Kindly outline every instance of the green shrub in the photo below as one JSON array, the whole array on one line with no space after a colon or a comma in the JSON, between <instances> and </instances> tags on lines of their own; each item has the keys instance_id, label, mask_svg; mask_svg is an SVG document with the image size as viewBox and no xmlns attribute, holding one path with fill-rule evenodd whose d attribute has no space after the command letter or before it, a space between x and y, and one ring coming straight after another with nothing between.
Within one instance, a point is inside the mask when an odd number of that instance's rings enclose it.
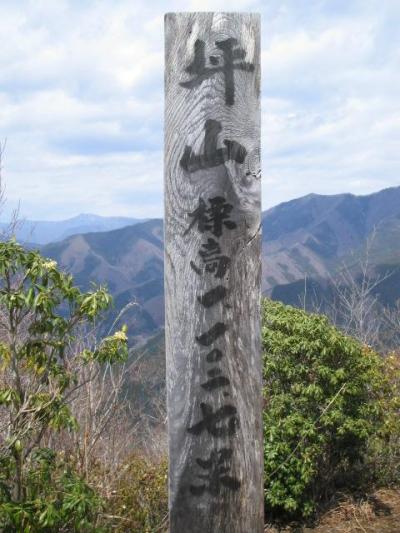
<instances>
[{"instance_id":1,"label":"green shrub","mask_svg":"<svg viewBox=\"0 0 400 533\"><path fill-rule=\"evenodd\" d=\"M148 533L166 531L168 508L167 475L167 461L155 462L134 454L122 469L123 473L117 481L113 495L107 503L108 514L116 518L111 522L112 530L119 532L135 532Z\"/></svg>"},{"instance_id":2,"label":"green shrub","mask_svg":"<svg viewBox=\"0 0 400 533\"><path fill-rule=\"evenodd\" d=\"M381 400L382 410L384 414L383 423L379 429L370 440L368 455L369 466L374 476L375 483L381 487L396 486L400 485L400 353L393 352L388 354L383 360L383 371L385 378L385 384L381 391Z\"/></svg>"},{"instance_id":3,"label":"green shrub","mask_svg":"<svg viewBox=\"0 0 400 533\"><path fill-rule=\"evenodd\" d=\"M266 299L263 304L263 319L262 338L264 354L264 401L264 437L265 497L267 510L293 515L307 516L313 513L319 501L326 498L340 486L356 480L356 468L362 463L369 439L381 426L382 410L380 394L384 381L381 361L378 355L352 338L346 337L330 324L325 317L306 313L300 310Z\"/></svg>"},{"instance_id":4,"label":"green shrub","mask_svg":"<svg viewBox=\"0 0 400 533\"><path fill-rule=\"evenodd\" d=\"M65 531L72 532L101 532L101 528L95 526L103 504L99 497L54 451L44 448L37 448L25 466L25 492L23 501L18 502L13 499L8 491L7 477L12 475L8 464L2 464L0 485L6 492L0 498L0 530L14 533L57 532Z\"/></svg>"},{"instance_id":5,"label":"green shrub","mask_svg":"<svg viewBox=\"0 0 400 533\"><path fill-rule=\"evenodd\" d=\"M0 314L1 318L0 355L0 527L5 531L29 532L34 531L90 531L101 501L85 482L46 445L62 430L72 432L77 431L77 421L71 412L70 399L85 381L84 367L91 362L100 368L106 364L113 364L126 360L128 353L126 333L124 329L98 341L93 348L81 351L75 343L78 333L92 326L94 321L111 305L111 296L102 286L85 293L74 285L72 277L60 271L55 261L44 258L36 251L28 251L13 240L0 243Z\"/></svg>"}]
</instances>

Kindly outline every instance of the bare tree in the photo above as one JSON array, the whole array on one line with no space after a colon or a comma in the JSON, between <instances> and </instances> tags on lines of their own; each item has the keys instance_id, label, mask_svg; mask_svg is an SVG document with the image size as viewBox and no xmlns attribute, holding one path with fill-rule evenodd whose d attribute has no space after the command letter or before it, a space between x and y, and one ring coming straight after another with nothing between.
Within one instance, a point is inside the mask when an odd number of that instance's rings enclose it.
<instances>
[{"instance_id":1,"label":"bare tree","mask_svg":"<svg viewBox=\"0 0 400 533\"><path fill-rule=\"evenodd\" d=\"M375 228L367 240L363 254L356 258L352 266L347 262L331 280L335 294L331 308L334 319L345 333L357 338L361 342L379 349L382 345L382 331L384 327L383 312L383 305L379 300L377 289L383 282L391 276L393 272L377 273L373 268L371 262L371 252L376 236L377 228Z\"/></svg>"},{"instance_id":2,"label":"bare tree","mask_svg":"<svg viewBox=\"0 0 400 533\"><path fill-rule=\"evenodd\" d=\"M88 482L96 483L99 490L108 497L118 478L124 474L124 466L133 452L144 451L152 456L159 457L165 455L165 411L164 402L156 395L149 394L148 401L139 405L131 400L128 384L138 379L142 390L144 378L142 363L147 354L144 350L138 357L129 359L126 363L118 365L103 365L93 362L76 369L81 377L81 385L75 389L69 400L71 411L77 420L79 428L75 433L65 432L57 444L52 444L77 458L79 470ZM84 330L77 337L71 349L71 353L81 353L87 348L92 349L100 334L94 326L90 331ZM110 332L129 308L139 304L132 302L121 311L111 327Z\"/></svg>"},{"instance_id":3,"label":"bare tree","mask_svg":"<svg viewBox=\"0 0 400 533\"><path fill-rule=\"evenodd\" d=\"M381 351L386 351L388 347L388 329L397 328L397 334L400 341L400 303L397 310L386 306L379 300L379 286L394 274L390 271L380 274L374 269L371 258L373 248L378 228L374 228L361 253L353 253L347 261L342 263L338 270L328 278L329 283L327 295L317 294L313 286L310 290L306 279L304 293L299 299L300 305L313 311L327 315L333 324L340 328L346 334L354 337L363 343Z\"/></svg>"},{"instance_id":4,"label":"bare tree","mask_svg":"<svg viewBox=\"0 0 400 533\"><path fill-rule=\"evenodd\" d=\"M395 302L394 306L387 306L383 309L383 313L382 318L384 321L384 332L383 332L385 343L388 349L398 351L400 344L400 299Z\"/></svg>"},{"instance_id":5,"label":"bare tree","mask_svg":"<svg viewBox=\"0 0 400 533\"><path fill-rule=\"evenodd\" d=\"M19 208L19 204L15 209L13 209L10 216L10 220L4 228L0 228L0 239L4 241L9 239L15 235L16 230L20 227L21 223L19 216L20 206ZM0 215L3 211L6 203L6 190L3 173L4 156L7 144L7 138L2 142L0 142Z\"/></svg>"}]
</instances>

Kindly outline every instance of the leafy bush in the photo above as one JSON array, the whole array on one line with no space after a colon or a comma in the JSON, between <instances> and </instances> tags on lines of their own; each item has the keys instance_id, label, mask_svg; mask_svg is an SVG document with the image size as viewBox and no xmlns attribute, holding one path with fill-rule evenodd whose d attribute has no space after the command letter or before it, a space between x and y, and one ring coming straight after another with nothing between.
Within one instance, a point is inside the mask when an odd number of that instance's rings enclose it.
<instances>
[{"instance_id":1,"label":"leafy bush","mask_svg":"<svg viewBox=\"0 0 400 533\"><path fill-rule=\"evenodd\" d=\"M43 448L35 450L29 462L29 467L25 464L25 493L23 501L16 501L12 498L7 489L7 476L13 476L8 467L2 470L2 478L0 482L7 494L3 494L0 505L0 525L1 531L30 533L31 532L82 532L100 532L100 528L95 526L98 519L98 515L102 509L103 501L73 470L70 465L61 460L53 450Z\"/></svg>"},{"instance_id":2,"label":"leafy bush","mask_svg":"<svg viewBox=\"0 0 400 533\"><path fill-rule=\"evenodd\" d=\"M383 360L383 373L385 377L385 381L384 386L381 391L381 402L382 410L384 414L383 423L375 435L374 434L370 441L368 457L369 466L374 476L374 482L380 486L387 487L391 485L400 486L400 353L392 352L387 355Z\"/></svg>"},{"instance_id":3,"label":"leafy bush","mask_svg":"<svg viewBox=\"0 0 400 533\"><path fill-rule=\"evenodd\" d=\"M267 510L293 515L307 516L313 513L319 500L328 496L341 484L356 480L355 469L362 463L369 439L381 426L382 412L380 393L384 383L381 359L372 350L353 339L345 336L329 324L326 317L308 314L300 310L266 299L263 304L263 319L262 338L264 354L265 405L264 416L265 499Z\"/></svg>"},{"instance_id":4,"label":"leafy bush","mask_svg":"<svg viewBox=\"0 0 400 533\"><path fill-rule=\"evenodd\" d=\"M123 473L116 483L112 498L108 501L107 506L109 513L115 518L111 525L113 531L124 532L130 532L135 531L143 533L166 531L168 508L167 475L167 461L155 462L138 455L133 455L122 469Z\"/></svg>"},{"instance_id":5,"label":"leafy bush","mask_svg":"<svg viewBox=\"0 0 400 533\"><path fill-rule=\"evenodd\" d=\"M77 428L77 422L70 409L70 399L81 385L84 366L94 361L101 365L124 361L127 357L127 339L124 329L100 341L91 349L75 350L76 332L90 325L111 303L111 297L102 286L84 294L74 285L72 277L61 272L54 261L42 257L38 252L26 250L14 241L0 243L0 486L0 523L5 531L87 531L101 501L85 482L53 452L47 446L59 431L74 432Z\"/></svg>"}]
</instances>

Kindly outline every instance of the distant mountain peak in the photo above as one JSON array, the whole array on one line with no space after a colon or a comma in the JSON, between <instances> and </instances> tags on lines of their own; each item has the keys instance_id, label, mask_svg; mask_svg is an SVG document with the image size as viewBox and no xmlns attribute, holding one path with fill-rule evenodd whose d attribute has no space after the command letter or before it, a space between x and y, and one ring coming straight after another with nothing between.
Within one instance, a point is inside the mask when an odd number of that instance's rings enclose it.
<instances>
[{"instance_id":1,"label":"distant mountain peak","mask_svg":"<svg viewBox=\"0 0 400 533\"><path fill-rule=\"evenodd\" d=\"M68 219L68 220L72 221L73 220L75 221L94 222L105 220L129 220L127 221L133 220L137 220L139 219L134 219L130 217L116 216L115 215L111 216L107 216L90 213L82 213Z\"/></svg>"},{"instance_id":2,"label":"distant mountain peak","mask_svg":"<svg viewBox=\"0 0 400 533\"><path fill-rule=\"evenodd\" d=\"M114 217L101 216L96 214L86 213L82 213L66 220L54 221L50 221L22 220L16 231L16 239L23 243L35 243L35 245L41 245L62 240L72 235L77 234L110 231L141 222L144 220L134 218L113 216ZM0 226L7 227L5 223L0 223Z\"/></svg>"},{"instance_id":3,"label":"distant mountain peak","mask_svg":"<svg viewBox=\"0 0 400 533\"><path fill-rule=\"evenodd\" d=\"M92 220L96 220L106 218L106 217L99 215L91 213L81 213L73 217L72 216L70 220L86 220L84 221Z\"/></svg>"}]
</instances>

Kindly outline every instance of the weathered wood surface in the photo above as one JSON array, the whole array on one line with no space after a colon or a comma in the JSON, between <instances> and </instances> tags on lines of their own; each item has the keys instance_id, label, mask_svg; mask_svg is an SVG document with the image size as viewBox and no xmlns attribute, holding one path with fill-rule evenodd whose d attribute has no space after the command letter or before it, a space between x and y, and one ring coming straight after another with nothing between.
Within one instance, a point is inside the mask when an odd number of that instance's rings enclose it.
<instances>
[{"instance_id":1,"label":"weathered wood surface","mask_svg":"<svg viewBox=\"0 0 400 533\"><path fill-rule=\"evenodd\" d=\"M262 387L260 335L260 214L260 23L258 15L229 13L170 13L165 19L165 266L167 389L169 436L170 533L259 533L263 531Z\"/></svg>"}]
</instances>

